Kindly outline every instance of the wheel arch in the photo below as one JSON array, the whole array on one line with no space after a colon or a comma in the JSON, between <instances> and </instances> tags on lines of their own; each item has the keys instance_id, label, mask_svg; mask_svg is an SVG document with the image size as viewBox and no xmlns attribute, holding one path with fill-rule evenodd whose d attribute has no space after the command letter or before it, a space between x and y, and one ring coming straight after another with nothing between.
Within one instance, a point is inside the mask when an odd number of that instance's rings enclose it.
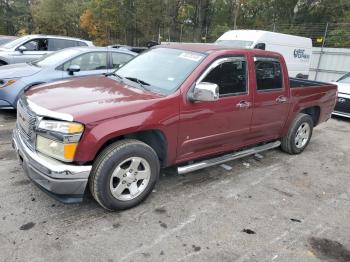
<instances>
[{"instance_id":1,"label":"wheel arch","mask_svg":"<svg viewBox=\"0 0 350 262\"><path fill-rule=\"evenodd\" d=\"M321 110L319 106L312 106L310 107L305 108L299 113L302 113L310 115L313 121L314 126L318 125L320 116Z\"/></svg>"},{"instance_id":2,"label":"wheel arch","mask_svg":"<svg viewBox=\"0 0 350 262\"><path fill-rule=\"evenodd\" d=\"M168 145L167 140L165 134L161 130L157 129L148 129L150 130L145 130L131 133L111 138L104 142L96 152L95 156L99 155L106 147L115 142L124 139L135 139L140 141L150 146L156 153L159 159L161 167L167 167L167 151Z\"/></svg>"},{"instance_id":3,"label":"wheel arch","mask_svg":"<svg viewBox=\"0 0 350 262\"><path fill-rule=\"evenodd\" d=\"M3 65L8 65L8 62L4 59L0 57L0 66Z\"/></svg>"}]
</instances>

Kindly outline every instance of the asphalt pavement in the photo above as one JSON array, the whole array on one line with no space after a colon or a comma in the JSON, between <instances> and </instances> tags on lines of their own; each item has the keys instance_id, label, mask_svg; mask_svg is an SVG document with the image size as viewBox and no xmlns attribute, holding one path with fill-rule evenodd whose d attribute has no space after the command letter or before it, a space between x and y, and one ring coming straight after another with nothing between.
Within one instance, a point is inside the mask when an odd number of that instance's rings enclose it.
<instances>
[{"instance_id":1,"label":"asphalt pavement","mask_svg":"<svg viewBox=\"0 0 350 262\"><path fill-rule=\"evenodd\" d=\"M11 146L11 131L15 124L15 111L2 110L0 117L0 261L258 261L324 261L343 262L350 260L350 121L342 118L333 118L315 129L311 142L303 154L291 156L275 149L256 156L228 162L226 166L216 166L182 176L177 175L174 168L163 170L160 180L151 196L142 204L130 210L119 212L104 211L93 199L88 198L81 204L68 205L57 202L39 189L25 176Z\"/></svg>"}]
</instances>

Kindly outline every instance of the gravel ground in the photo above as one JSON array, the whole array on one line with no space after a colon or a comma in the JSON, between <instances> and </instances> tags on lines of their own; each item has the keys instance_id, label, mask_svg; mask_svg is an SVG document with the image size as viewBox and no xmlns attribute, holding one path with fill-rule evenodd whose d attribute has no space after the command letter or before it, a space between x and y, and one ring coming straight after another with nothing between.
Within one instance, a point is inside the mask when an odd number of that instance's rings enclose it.
<instances>
[{"instance_id":1,"label":"gravel ground","mask_svg":"<svg viewBox=\"0 0 350 262\"><path fill-rule=\"evenodd\" d=\"M277 149L263 153L263 159L251 157L226 163L233 169L229 171L220 166L209 168L182 176L177 175L174 169L163 170L161 178L155 190L143 204L130 210L114 213L103 210L90 198L81 204L65 205L53 200L31 183L22 170L11 147L10 138L16 115L13 111L0 111L0 219L0 261L260 261L330 261L341 262L350 261L350 139L350 121L336 117L316 128L311 142L303 154L295 156L288 155Z\"/></svg>"}]
</instances>

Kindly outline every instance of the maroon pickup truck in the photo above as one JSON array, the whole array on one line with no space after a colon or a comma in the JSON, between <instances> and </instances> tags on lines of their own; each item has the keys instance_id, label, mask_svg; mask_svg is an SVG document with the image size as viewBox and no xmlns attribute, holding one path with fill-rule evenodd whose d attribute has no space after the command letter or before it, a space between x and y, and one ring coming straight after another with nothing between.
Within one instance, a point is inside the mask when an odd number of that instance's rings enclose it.
<instances>
[{"instance_id":1,"label":"maroon pickup truck","mask_svg":"<svg viewBox=\"0 0 350 262\"><path fill-rule=\"evenodd\" d=\"M18 102L17 126L13 134L13 144L28 176L41 188L54 197L66 203L81 201L88 187L98 203L105 208L111 210L131 208L141 202L149 195L158 179L161 168L177 165L179 174L190 172L280 146L282 150L290 154L300 154L308 144L315 126L329 119L335 105L337 89L335 85L289 78L285 62L280 54L259 50L241 50L211 45L189 44L158 46L137 57L113 73L103 76L88 77L51 83L32 88Z\"/></svg>"}]
</instances>

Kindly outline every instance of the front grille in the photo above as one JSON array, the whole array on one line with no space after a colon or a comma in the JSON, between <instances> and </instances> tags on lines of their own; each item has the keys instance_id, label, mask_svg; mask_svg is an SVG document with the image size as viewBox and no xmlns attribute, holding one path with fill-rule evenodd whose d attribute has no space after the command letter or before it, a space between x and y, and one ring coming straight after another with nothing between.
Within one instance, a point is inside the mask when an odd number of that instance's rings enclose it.
<instances>
[{"instance_id":1,"label":"front grille","mask_svg":"<svg viewBox=\"0 0 350 262\"><path fill-rule=\"evenodd\" d=\"M17 127L22 138L27 145L28 146L32 149L34 149L35 145L35 135L36 117L35 113L31 111L27 104L25 100L20 99L18 103L17 110Z\"/></svg>"},{"instance_id":2,"label":"front grille","mask_svg":"<svg viewBox=\"0 0 350 262\"><path fill-rule=\"evenodd\" d=\"M334 111L348 113L350 113L350 99L346 98L338 97L336 105Z\"/></svg>"}]
</instances>

